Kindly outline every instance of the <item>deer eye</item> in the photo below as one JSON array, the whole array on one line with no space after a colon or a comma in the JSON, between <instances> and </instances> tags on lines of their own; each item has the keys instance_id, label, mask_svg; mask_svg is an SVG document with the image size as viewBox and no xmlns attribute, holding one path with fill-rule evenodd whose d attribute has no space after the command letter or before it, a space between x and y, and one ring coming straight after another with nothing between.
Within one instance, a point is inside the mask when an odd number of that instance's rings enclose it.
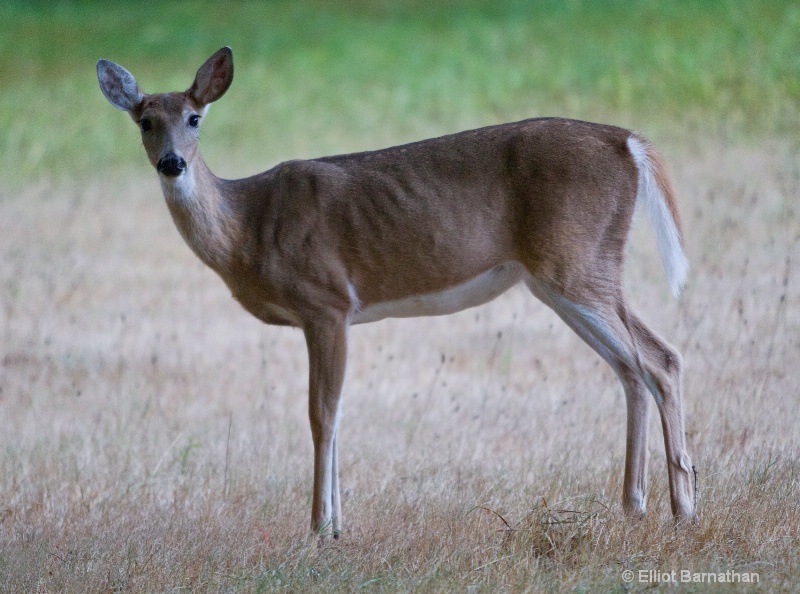
<instances>
[{"instance_id":1,"label":"deer eye","mask_svg":"<svg viewBox=\"0 0 800 594\"><path fill-rule=\"evenodd\" d=\"M196 128L199 124L200 116L196 114L193 114L189 116L188 121L189 126Z\"/></svg>"},{"instance_id":2,"label":"deer eye","mask_svg":"<svg viewBox=\"0 0 800 594\"><path fill-rule=\"evenodd\" d=\"M141 120L140 120L139 124L142 132L147 132L152 128L152 124L150 120L146 118L145 118Z\"/></svg>"}]
</instances>

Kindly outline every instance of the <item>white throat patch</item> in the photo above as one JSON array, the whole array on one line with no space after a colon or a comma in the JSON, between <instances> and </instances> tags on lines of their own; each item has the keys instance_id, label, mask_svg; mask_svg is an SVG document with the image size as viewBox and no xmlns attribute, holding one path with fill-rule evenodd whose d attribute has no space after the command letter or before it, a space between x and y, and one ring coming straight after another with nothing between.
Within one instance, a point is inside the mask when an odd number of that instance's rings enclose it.
<instances>
[{"instance_id":1,"label":"white throat patch","mask_svg":"<svg viewBox=\"0 0 800 594\"><path fill-rule=\"evenodd\" d=\"M187 167L183 173L176 177L172 178L159 174L159 177L163 194L168 201L183 202L187 201L193 198L196 186L192 167Z\"/></svg>"}]
</instances>

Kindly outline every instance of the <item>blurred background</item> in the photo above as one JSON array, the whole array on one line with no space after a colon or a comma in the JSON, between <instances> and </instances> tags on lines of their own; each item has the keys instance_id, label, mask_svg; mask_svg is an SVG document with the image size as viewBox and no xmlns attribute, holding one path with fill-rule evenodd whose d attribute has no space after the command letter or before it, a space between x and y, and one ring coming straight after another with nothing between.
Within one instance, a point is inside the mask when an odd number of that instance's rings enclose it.
<instances>
[{"instance_id":1,"label":"blurred background","mask_svg":"<svg viewBox=\"0 0 800 594\"><path fill-rule=\"evenodd\" d=\"M5 0L0 7L0 166L6 186L44 177L96 175L110 167L142 167L147 164L134 126L106 103L96 83L95 64L100 57L120 63L133 73L146 93L187 89L200 63L222 45L233 47L236 71L234 84L204 124L203 152L216 174L231 177L262 170L282 160L377 148L469 128L536 116L553 115L614 123L641 131L664 143L695 144L705 137L739 140L776 135L797 138L800 124L800 6L795 0L709 1L477 1L431 2L422 0L321 2L312 0L256 2L46 2Z\"/></svg>"},{"instance_id":2,"label":"blurred background","mask_svg":"<svg viewBox=\"0 0 800 594\"><path fill-rule=\"evenodd\" d=\"M621 569L760 570L765 591L796 591L800 548L800 339L800 5L797 0L485 1L386 0L237 2L56 2L1 0L0 19L0 592L63 591L424 591L429 592L630 591L620 578ZM671 523L661 426L651 409L649 516L639 524L626 521L621 510L625 415L624 395L612 371L550 311L523 290L512 290L486 306L444 317L381 321L352 329L340 451L346 533L337 547L318 549L308 534L311 468L306 350L301 331L260 325L234 302L224 284L193 255L174 227L134 123L106 101L97 84L95 63L104 57L132 71L145 92L186 90L205 59L225 44L234 48L234 84L203 121L201 148L210 168L221 177L248 176L288 159L366 150L528 117L561 116L613 123L644 133L660 146L678 191L692 273L679 301L670 296L648 226L634 224L625 273L630 302L683 354L687 443L700 475L700 529L680 531ZM749 584L725 585L724 592L748 591Z\"/></svg>"}]
</instances>

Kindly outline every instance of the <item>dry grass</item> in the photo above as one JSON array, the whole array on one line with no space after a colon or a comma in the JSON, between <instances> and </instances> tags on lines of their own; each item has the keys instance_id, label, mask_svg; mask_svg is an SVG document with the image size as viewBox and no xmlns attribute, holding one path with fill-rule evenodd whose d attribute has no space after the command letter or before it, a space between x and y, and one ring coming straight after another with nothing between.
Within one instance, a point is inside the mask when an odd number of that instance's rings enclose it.
<instances>
[{"instance_id":1,"label":"dry grass","mask_svg":"<svg viewBox=\"0 0 800 594\"><path fill-rule=\"evenodd\" d=\"M676 530L671 522L660 426L652 414L650 514L642 523L625 523L620 504L624 439L624 399L612 373L543 306L519 289L485 307L444 318L383 322L353 329L342 427L342 458L346 535L336 544L319 548L307 535L311 478L311 440L307 424L305 349L300 332L258 325L232 301L221 283L194 258L173 228L152 172L119 172L54 188L44 182L0 203L0 441L0 591L470 591L640 591L654 584L621 581L624 569L758 572L762 591L797 590L800 579L800 426L794 413L800 396L800 171L795 147L775 142L748 148L712 146L668 151L681 194L693 271L690 285L679 303L671 300L646 227L635 228L627 279L634 304L685 354L688 443L701 475L700 527ZM752 589L747 584L711 586L725 593Z\"/></svg>"}]
</instances>

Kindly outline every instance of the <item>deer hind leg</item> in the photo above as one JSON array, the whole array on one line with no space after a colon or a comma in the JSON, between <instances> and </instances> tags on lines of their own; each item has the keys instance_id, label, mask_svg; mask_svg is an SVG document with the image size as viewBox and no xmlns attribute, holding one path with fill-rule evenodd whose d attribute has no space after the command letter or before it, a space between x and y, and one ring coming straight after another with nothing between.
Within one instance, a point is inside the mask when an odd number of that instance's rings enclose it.
<instances>
[{"instance_id":1,"label":"deer hind leg","mask_svg":"<svg viewBox=\"0 0 800 594\"><path fill-rule=\"evenodd\" d=\"M634 338L640 363L640 375L654 397L659 411L664 437L670 488L671 508L675 517L681 519L694 519L696 514L692 485L692 463L686 448L683 408L682 403L682 360L677 351L669 345L654 332L631 310L627 310L626 325Z\"/></svg>"},{"instance_id":2,"label":"deer hind leg","mask_svg":"<svg viewBox=\"0 0 800 594\"><path fill-rule=\"evenodd\" d=\"M332 526L334 538L339 538L342 528L342 512L339 479L338 448L338 417L337 419L333 441L331 469L332 467L332 477L331 481L332 489Z\"/></svg>"},{"instance_id":3,"label":"deer hind leg","mask_svg":"<svg viewBox=\"0 0 800 594\"><path fill-rule=\"evenodd\" d=\"M530 280L527 285L535 295L548 305L591 347L614 369L624 388L627 405L626 461L623 494L623 506L627 514L639 516L645 513L647 450L649 399L647 395L648 389L655 398L662 421L668 464L672 512L677 517L692 517L694 513L689 479L691 463L685 448L681 402L681 367L679 355L645 325L626 305L623 297L586 300L582 303L569 299L548 284Z\"/></svg>"},{"instance_id":4,"label":"deer hind leg","mask_svg":"<svg viewBox=\"0 0 800 594\"><path fill-rule=\"evenodd\" d=\"M643 517L646 513L647 467L648 459L648 418L650 403L650 397L644 384L635 373L627 366L621 365L617 372L624 389L627 409L626 454L623 494L623 508L626 514L635 517Z\"/></svg>"},{"instance_id":5,"label":"deer hind leg","mask_svg":"<svg viewBox=\"0 0 800 594\"><path fill-rule=\"evenodd\" d=\"M338 443L339 403L345 371L347 320L335 317L329 320L319 319L304 329L309 353L309 415L314 446L314 479L311 526L313 532L324 536L331 534L337 539L341 530L341 503L338 472Z\"/></svg>"}]
</instances>

